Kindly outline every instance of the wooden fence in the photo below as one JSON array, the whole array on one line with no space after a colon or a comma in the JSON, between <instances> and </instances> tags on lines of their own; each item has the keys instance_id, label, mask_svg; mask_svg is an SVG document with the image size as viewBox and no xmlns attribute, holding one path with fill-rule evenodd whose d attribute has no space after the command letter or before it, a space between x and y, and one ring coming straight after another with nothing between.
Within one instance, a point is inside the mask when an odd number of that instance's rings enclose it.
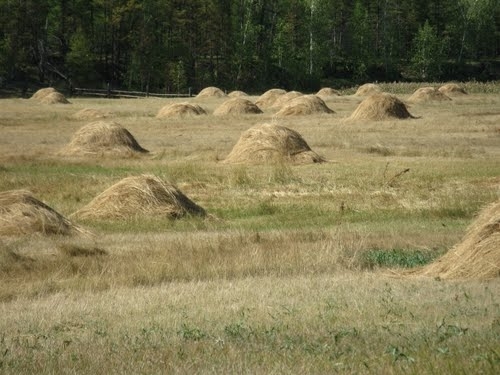
<instances>
[{"instance_id":1,"label":"wooden fence","mask_svg":"<svg viewBox=\"0 0 500 375\"><path fill-rule=\"evenodd\" d=\"M153 97L169 97L173 98L178 97L192 97L191 89L190 87L188 93L166 94L135 91L117 90L111 89L108 85L108 89L99 89L77 88L71 88L71 96L92 96L96 97L117 98L130 98Z\"/></svg>"}]
</instances>

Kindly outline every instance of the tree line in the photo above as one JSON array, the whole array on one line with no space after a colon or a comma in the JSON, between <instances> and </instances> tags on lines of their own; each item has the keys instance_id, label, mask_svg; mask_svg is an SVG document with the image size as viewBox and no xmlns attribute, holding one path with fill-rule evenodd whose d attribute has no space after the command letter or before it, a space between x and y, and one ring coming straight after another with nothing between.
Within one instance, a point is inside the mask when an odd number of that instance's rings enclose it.
<instances>
[{"instance_id":1,"label":"tree line","mask_svg":"<svg viewBox=\"0 0 500 375\"><path fill-rule=\"evenodd\" d=\"M161 92L186 92L189 87L196 91L207 86L254 91L275 87L300 90L314 89L327 85L336 87L368 81L377 81L466 79L487 80L498 79L500 43L500 0L0 0L0 84L16 83L45 85L60 82L82 87L95 87L110 83L114 87Z\"/></svg>"}]
</instances>

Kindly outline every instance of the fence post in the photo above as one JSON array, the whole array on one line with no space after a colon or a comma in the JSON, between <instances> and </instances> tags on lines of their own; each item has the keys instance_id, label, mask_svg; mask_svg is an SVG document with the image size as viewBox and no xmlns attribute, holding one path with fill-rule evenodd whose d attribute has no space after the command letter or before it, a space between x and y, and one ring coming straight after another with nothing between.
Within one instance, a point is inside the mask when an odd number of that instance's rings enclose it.
<instances>
[{"instance_id":1,"label":"fence post","mask_svg":"<svg viewBox=\"0 0 500 375\"><path fill-rule=\"evenodd\" d=\"M191 92L192 88L190 86L188 89L188 96L191 97L192 96Z\"/></svg>"},{"instance_id":2,"label":"fence post","mask_svg":"<svg viewBox=\"0 0 500 375\"><path fill-rule=\"evenodd\" d=\"M107 86L107 97L110 98L111 96L110 84L108 81Z\"/></svg>"}]
</instances>

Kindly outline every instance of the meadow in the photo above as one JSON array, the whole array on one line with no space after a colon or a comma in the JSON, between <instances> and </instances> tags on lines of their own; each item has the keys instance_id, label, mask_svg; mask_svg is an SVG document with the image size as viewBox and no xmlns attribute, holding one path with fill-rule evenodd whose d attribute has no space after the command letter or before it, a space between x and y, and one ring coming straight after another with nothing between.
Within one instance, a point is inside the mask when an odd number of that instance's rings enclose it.
<instances>
[{"instance_id":1,"label":"meadow","mask_svg":"<svg viewBox=\"0 0 500 375\"><path fill-rule=\"evenodd\" d=\"M0 191L26 189L67 218L104 190L125 177L147 173L171 182L209 214L206 218L188 217L177 219L138 216L125 220L77 220L90 233L80 236L43 236L38 234L0 237L0 374L98 373L163 374L351 374L495 374L500 372L500 280L445 280L413 276L406 272L433 261L457 244L480 209L500 198L500 83L465 83L468 94L446 102L427 102L407 106L416 119L379 121L346 121L362 99L349 90L325 101L335 114L277 118L273 109L260 115L213 116L212 111L225 101L221 98L189 98L210 113L202 116L160 119L154 117L165 104L187 100L150 98L134 99L68 98L71 104L43 105L28 99L0 99ZM269 121L299 131L312 149L329 161L321 164L222 164L244 130ZM149 154L125 158L69 156L59 153L79 128L91 121L74 119L73 114L86 107L112 112L112 119L128 129ZM384 84L383 89L405 100L420 84Z\"/></svg>"}]
</instances>

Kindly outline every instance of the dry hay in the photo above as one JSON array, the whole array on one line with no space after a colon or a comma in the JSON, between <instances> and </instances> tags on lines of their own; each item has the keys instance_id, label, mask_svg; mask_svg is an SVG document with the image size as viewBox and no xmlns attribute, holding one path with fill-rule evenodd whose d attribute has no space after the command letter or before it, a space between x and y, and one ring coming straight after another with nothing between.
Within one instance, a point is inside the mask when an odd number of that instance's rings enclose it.
<instances>
[{"instance_id":1,"label":"dry hay","mask_svg":"<svg viewBox=\"0 0 500 375\"><path fill-rule=\"evenodd\" d=\"M316 97L317 96L323 99L323 98L327 98L332 97L339 96L341 95L340 92L332 88L326 87L321 89L316 93Z\"/></svg>"},{"instance_id":2,"label":"dry hay","mask_svg":"<svg viewBox=\"0 0 500 375\"><path fill-rule=\"evenodd\" d=\"M276 114L276 116L281 117L288 116L309 115L319 113L331 114L335 112L329 108L322 99L314 95L303 95L298 97L287 102Z\"/></svg>"},{"instance_id":3,"label":"dry hay","mask_svg":"<svg viewBox=\"0 0 500 375\"><path fill-rule=\"evenodd\" d=\"M450 98L437 89L433 87L423 87L416 90L408 99L408 101L416 103L430 101L443 101L452 100Z\"/></svg>"},{"instance_id":4,"label":"dry hay","mask_svg":"<svg viewBox=\"0 0 500 375\"><path fill-rule=\"evenodd\" d=\"M192 116L204 115L208 113L202 107L197 104L186 102L180 103L175 103L167 105L161 108L156 117L156 118Z\"/></svg>"},{"instance_id":5,"label":"dry hay","mask_svg":"<svg viewBox=\"0 0 500 375\"><path fill-rule=\"evenodd\" d=\"M268 108L272 106L278 98L279 97L287 93L286 92L286 91L282 89L270 89L264 93L256 100L255 104L260 108Z\"/></svg>"},{"instance_id":6,"label":"dry hay","mask_svg":"<svg viewBox=\"0 0 500 375\"><path fill-rule=\"evenodd\" d=\"M468 228L464 237L461 242L456 245L439 259L432 263L418 270L411 272L412 275L418 275L434 277L442 279L491 279L500 277L500 199L481 211L477 217Z\"/></svg>"},{"instance_id":7,"label":"dry hay","mask_svg":"<svg viewBox=\"0 0 500 375\"><path fill-rule=\"evenodd\" d=\"M51 93L56 92L58 91L54 88L52 87L48 87L46 88L40 89L34 93L31 97L31 99L39 100L44 97Z\"/></svg>"},{"instance_id":8,"label":"dry hay","mask_svg":"<svg viewBox=\"0 0 500 375\"><path fill-rule=\"evenodd\" d=\"M244 92L239 90L236 90L231 92L227 95L230 97L239 97L248 96L248 94Z\"/></svg>"},{"instance_id":9,"label":"dry hay","mask_svg":"<svg viewBox=\"0 0 500 375\"><path fill-rule=\"evenodd\" d=\"M132 155L135 153L146 153L149 151L141 147L129 131L116 122L110 121L97 121L88 124L82 127L76 132L68 145L61 150L60 154L65 155L78 155L101 154L109 153L110 154Z\"/></svg>"},{"instance_id":10,"label":"dry hay","mask_svg":"<svg viewBox=\"0 0 500 375\"><path fill-rule=\"evenodd\" d=\"M249 100L240 97L236 97L230 99L226 101L214 110L213 114L217 116L226 115L256 114L263 114L262 110L255 104Z\"/></svg>"},{"instance_id":11,"label":"dry hay","mask_svg":"<svg viewBox=\"0 0 500 375\"><path fill-rule=\"evenodd\" d=\"M298 132L280 125L270 124L261 124L253 127L245 131L224 161L224 163L255 163L278 162L289 162L299 164L324 162L326 160L311 150L307 143Z\"/></svg>"},{"instance_id":12,"label":"dry hay","mask_svg":"<svg viewBox=\"0 0 500 375\"><path fill-rule=\"evenodd\" d=\"M400 119L414 118L408 111L405 104L396 97L386 93L379 93L370 96L363 100L358 106L348 119L349 120L377 120Z\"/></svg>"},{"instance_id":13,"label":"dry hay","mask_svg":"<svg viewBox=\"0 0 500 375\"><path fill-rule=\"evenodd\" d=\"M464 88L459 85L455 83L450 83L444 85L439 88L439 91L446 95L451 96L456 96L467 95L467 93Z\"/></svg>"},{"instance_id":14,"label":"dry hay","mask_svg":"<svg viewBox=\"0 0 500 375\"><path fill-rule=\"evenodd\" d=\"M69 220L44 203L35 198L30 191L23 190L13 190L9 191L0 192L0 235L11 236L38 233L49 235L54 234L69 235L83 232L83 230L76 226Z\"/></svg>"},{"instance_id":15,"label":"dry hay","mask_svg":"<svg viewBox=\"0 0 500 375\"><path fill-rule=\"evenodd\" d=\"M271 108L281 109L283 105L284 105L291 100L303 95L301 92L295 91L290 91L282 95L280 95L275 101Z\"/></svg>"},{"instance_id":16,"label":"dry hay","mask_svg":"<svg viewBox=\"0 0 500 375\"><path fill-rule=\"evenodd\" d=\"M368 83L359 87L354 95L359 96L367 96L382 92L381 88L378 85L370 83Z\"/></svg>"},{"instance_id":17,"label":"dry hay","mask_svg":"<svg viewBox=\"0 0 500 375\"><path fill-rule=\"evenodd\" d=\"M86 108L85 108L81 110L72 115L72 119L73 118L80 120L88 120L104 118L110 117L113 115L111 112L98 109Z\"/></svg>"},{"instance_id":18,"label":"dry hay","mask_svg":"<svg viewBox=\"0 0 500 375\"><path fill-rule=\"evenodd\" d=\"M188 215L206 216L205 210L192 201L173 185L164 181L153 175L146 175L134 176L125 178L110 187L96 197L88 204L73 214L72 216L84 219L102 219L106 218L115 219L124 219L142 216L157 216L169 218L178 218Z\"/></svg>"},{"instance_id":19,"label":"dry hay","mask_svg":"<svg viewBox=\"0 0 500 375\"><path fill-rule=\"evenodd\" d=\"M199 98L216 97L218 98L227 96L222 90L216 87L207 87L200 91L196 97Z\"/></svg>"}]
</instances>

